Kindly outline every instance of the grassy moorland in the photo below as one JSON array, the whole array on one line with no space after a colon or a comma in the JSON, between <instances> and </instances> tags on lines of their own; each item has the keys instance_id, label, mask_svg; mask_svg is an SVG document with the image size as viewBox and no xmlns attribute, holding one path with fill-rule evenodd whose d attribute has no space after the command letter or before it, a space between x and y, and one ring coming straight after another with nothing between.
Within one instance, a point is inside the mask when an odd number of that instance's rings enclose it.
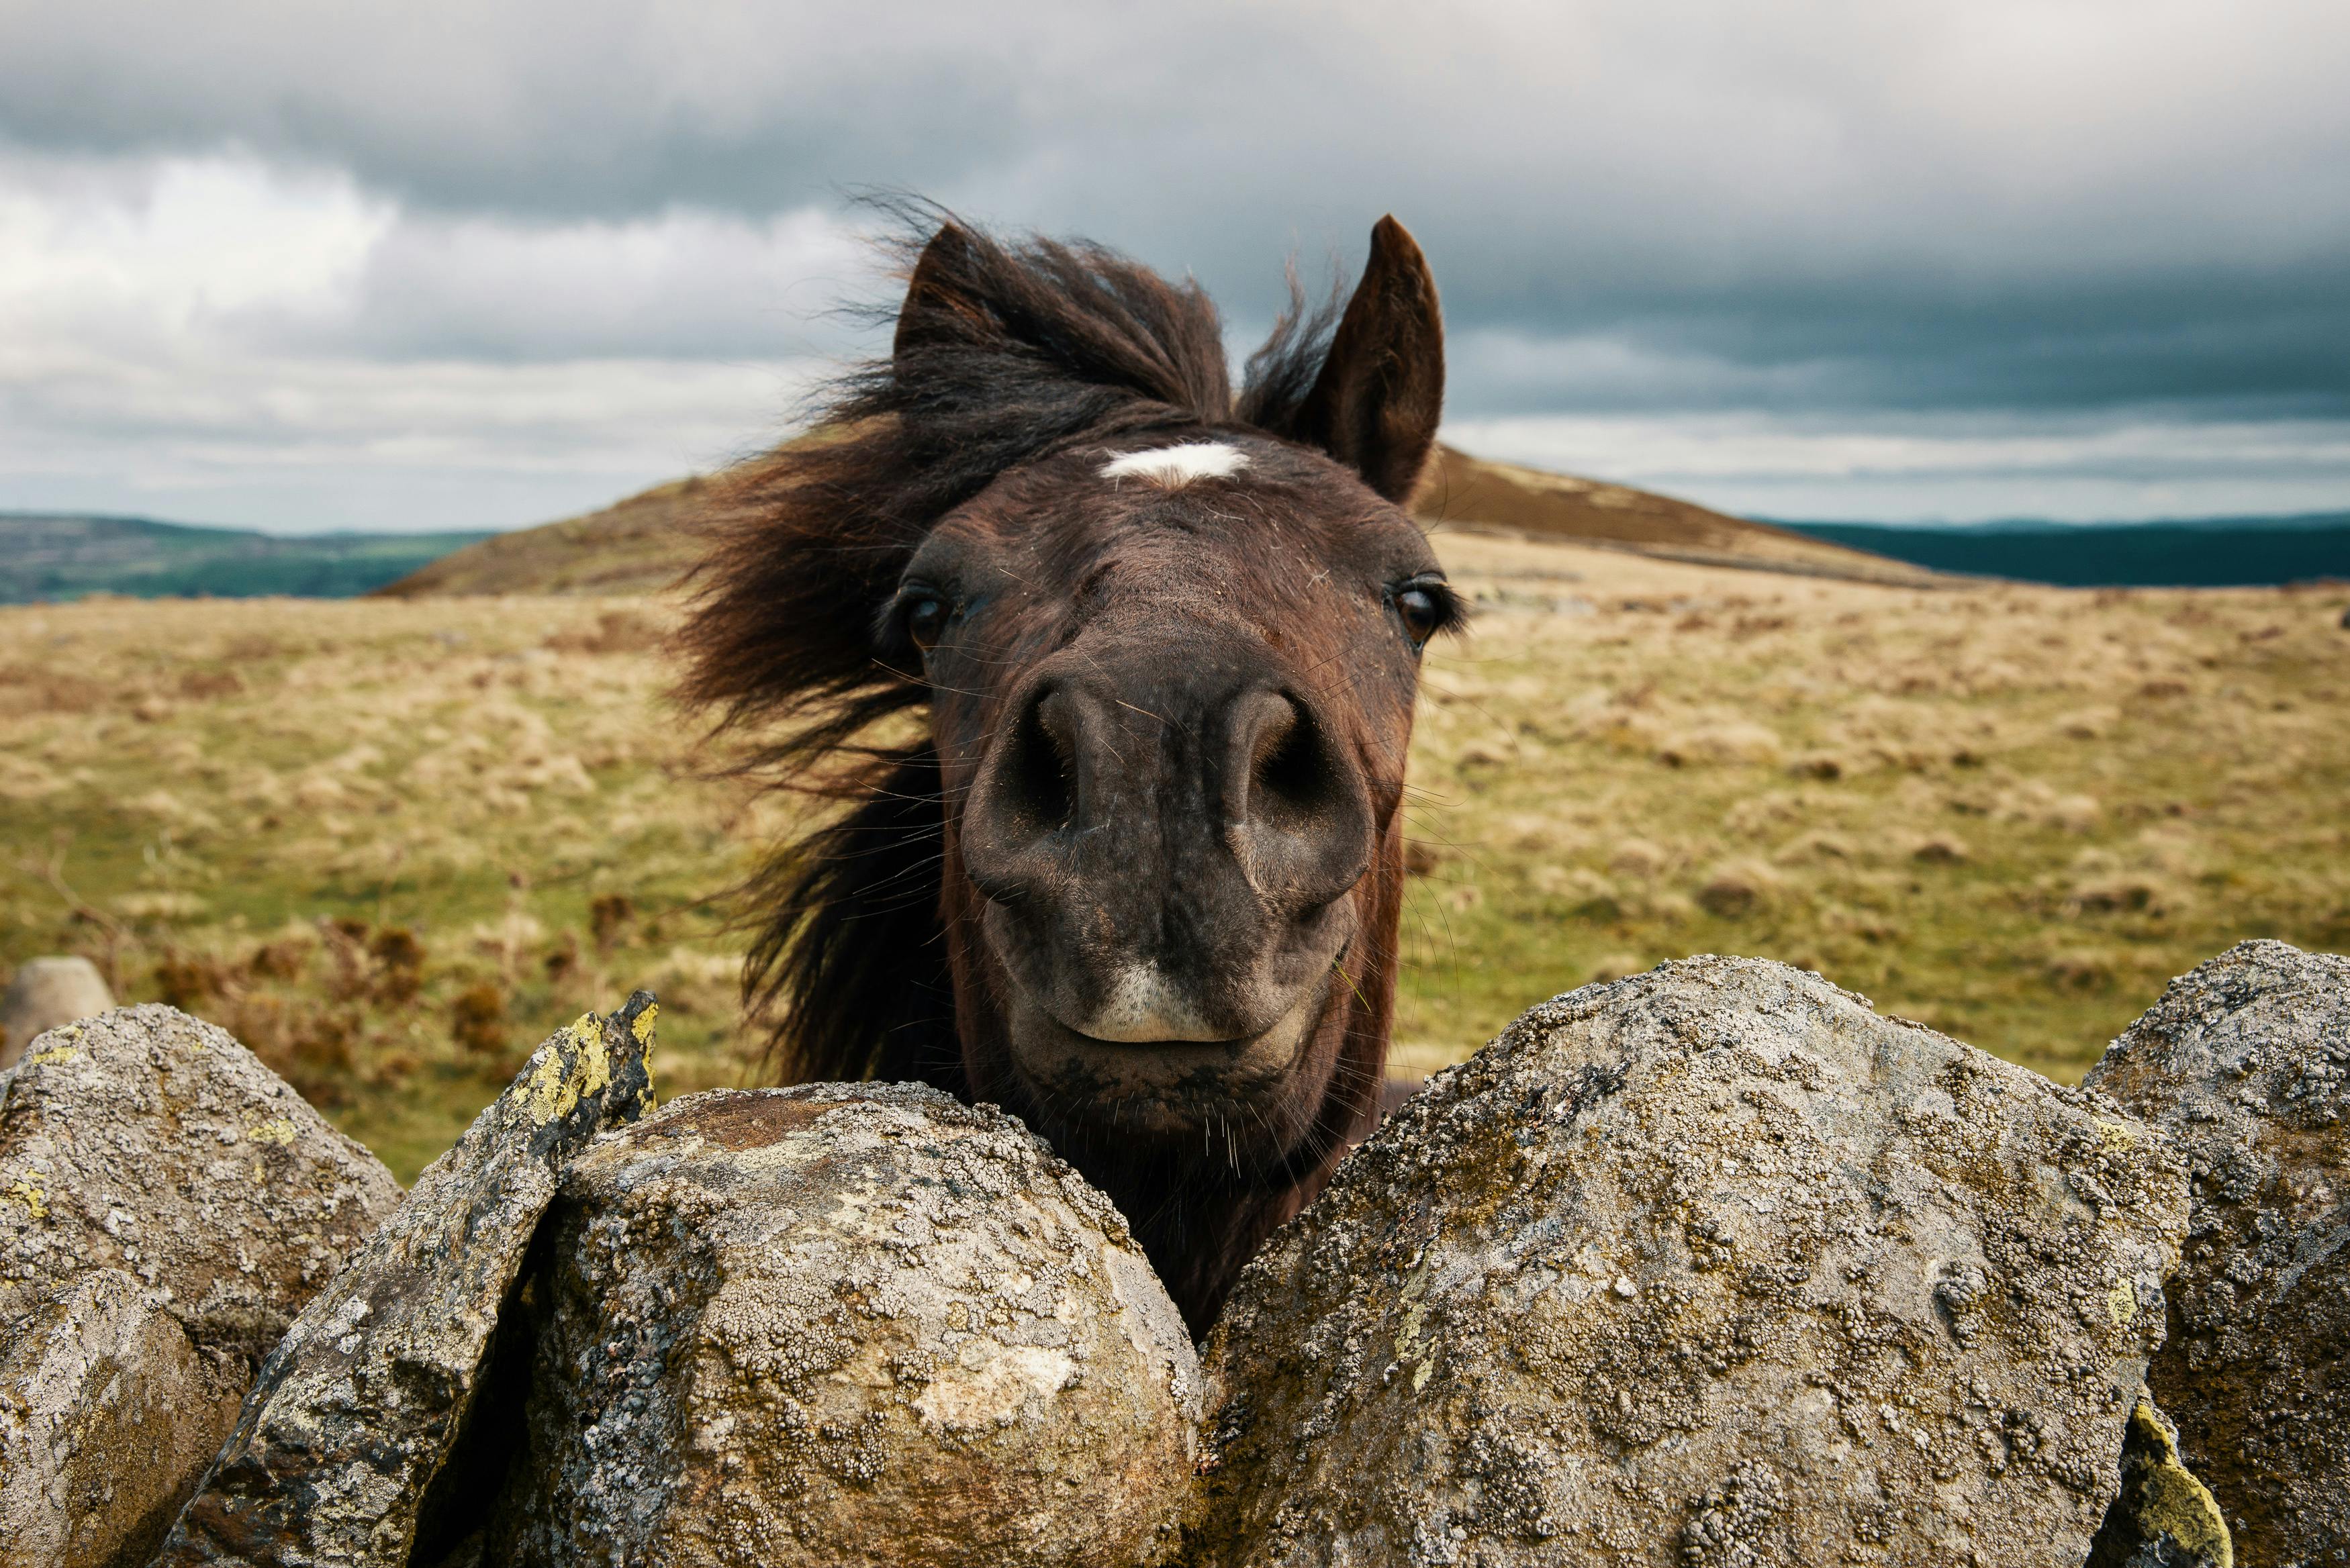
<instances>
[{"instance_id":1,"label":"grassy moorland","mask_svg":"<svg viewBox=\"0 0 2350 1568\"><path fill-rule=\"evenodd\" d=\"M2350 947L2349 589L2099 592L1975 586L1924 590L1686 565L1458 533L1439 546L1482 610L1471 635L1431 653L1416 745L1399 1064L1421 1071L1468 1054L1528 1002L1569 986L1700 950L1785 958L2012 1059L2070 1078L2178 971L2243 936ZM87 952L130 999L167 999L230 1027L409 1179L556 1023L643 983L661 992L663 1091L754 1079L757 1033L736 1016L732 982L739 943L714 901L791 809L698 772L690 727L663 705L660 599L515 597L366 601L121 602L0 609L0 974L36 953Z\"/></svg>"}]
</instances>

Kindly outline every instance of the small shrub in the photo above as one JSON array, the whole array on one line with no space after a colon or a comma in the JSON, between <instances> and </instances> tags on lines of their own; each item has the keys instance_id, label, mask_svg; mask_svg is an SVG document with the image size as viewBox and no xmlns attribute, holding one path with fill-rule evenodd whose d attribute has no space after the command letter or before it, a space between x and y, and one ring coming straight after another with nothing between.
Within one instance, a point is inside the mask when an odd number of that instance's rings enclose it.
<instances>
[{"instance_id":1,"label":"small shrub","mask_svg":"<svg viewBox=\"0 0 2350 1568\"><path fill-rule=\"evenodd\" d=\"M460 992L452 1005L452 1035L456 1044L468 1054L484 1058L495 1058L505 1050L509 1035L504 992L492 981L480 981Z\"/></svg>"},{"instance_id":2,"label":"small shrub","mask_svg":"<svg viewBox=\"0 0 2350 1568\"><path fill-rule=\"evenodd\" d=\"M262 944L257 947L246 961L247 972L255 979L288 980L298 977L307 966L312 945L306 940L296 938Z\"/></svg>"},{"instance_id":3,"label":"small shrub","mask_svg":"<svg viewBox=\"0 0 2350 1568\"><path fill-rule=\"evenodd\" d=\"M580 950L576 934L566 930L558 943L549 949L542 960L542 968L549 981L558 983L578 971L580 964Z\"/></svg>"},{"instance_id":4,"label":"small shrub","mask_svg":"<svg viewBox=\"0 0 2350 1568\"><path fill-rule=\"evenodd\" d=\"M389 927L379 929L369 940L367 948L377 967L372 991L376 1000L390 1005L402 1005L413 1002L421 989L425 949L420 939L407 927Z\"/></svg>"},{"instance_id":5,"label":"small shrub","mask_svg":"<svg viewBox=\"0 0 2350 1568\"><path fill-rule=\"evenodd\" d=\"M192 1011L222 993L224 977L218 963L199 954L171 952L157 962L153 977L163 1002L183 1011Z\"/></svg>"},{"instance_id":6,"label":"small shrub","mask_svg":"<svg viewBox=\"0 0 2350 1568\"><path fill-rule=\"evenodd\" d=\"M624 894L611 893L597 896L589 905L589 928L598 951L608 954L619 942L635 918L634 903Z\"/></svg>"}]
</instances>

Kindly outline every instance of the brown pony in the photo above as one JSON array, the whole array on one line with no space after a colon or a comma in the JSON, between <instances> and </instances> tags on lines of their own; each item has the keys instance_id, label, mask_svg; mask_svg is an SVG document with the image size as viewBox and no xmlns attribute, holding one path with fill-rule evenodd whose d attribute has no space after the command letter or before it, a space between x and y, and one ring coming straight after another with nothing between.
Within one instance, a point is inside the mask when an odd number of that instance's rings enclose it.
<instances>
[{"instance_id":1,"label":"brown pony","mask_svg":"<svg viewBox=\"0 0 2350 1568\"><path fill-rule=\"evenodd\" d=\"M1443 379L1439 300L1420 249L1391 217L1375 226L1367 270L1343 312L1291 307L1232 393L1217 313L1204 295L1093 245L998 239L949 219L918 252L889 357L850 376L824 410L820 433L743 470L722 498L685 631L688 699L716 710L721 728L777 723L751 764L846 794L851 809L786 849L753 885L762 929L744 971L745 1001L781 1008L775 1043L787 1079L914 1079L1015 1112L1119 1204L1195 1331L1205 1331L1239 1267L1380 1116L1403 877L1399 811L1422 646L1461 614L1420 530L1404 513L1436 435Z\"/></svg>"}]
</instances>

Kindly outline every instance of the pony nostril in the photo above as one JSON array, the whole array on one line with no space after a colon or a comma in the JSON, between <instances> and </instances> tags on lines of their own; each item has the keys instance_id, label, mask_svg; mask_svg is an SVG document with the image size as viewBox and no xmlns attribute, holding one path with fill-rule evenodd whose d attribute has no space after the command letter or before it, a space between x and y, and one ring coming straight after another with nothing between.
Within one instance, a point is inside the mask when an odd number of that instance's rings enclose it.
<instances>
[{"instance_id":1,"label":"pony nostril","mask_svg":"<svg viewBox=\"0 0 2350 1568\"><path fill-rule=\"evenodd\" d=\"M989 898L1000 902L1024 901L1062 873L1070 841L1062 833L1077 816L1080 801L1080 712L1067 691L1048 686L1019 705L1015 716L982 764L962 825L962 860L974 885Z\"/></svg>"},{"instance_id":2,"label":"pony nostril","mask_svg":"<svg viewBox=\"0 0 2350 1568\"><path fill-rule=\"evenodd\" d=\"M1315 816L1332 791L1332 772L1317 732L1291 700L1273 693L1259 699L1246 773L1246 790L1240 816L1284 831L1298 832Z\"/></svg>"},{"instance_id":3,"label":"pony nostril","mask_svg":"<svg viewBox=\"0 0 2350 1568\"><path fill-rule=\"evenodd\" d=\"M1076 730L1077 720L1066 692L1051 691L1026 707L1008 737L1001 802L1009 827L1026 839L1041 837L1066 826L1075 815L1077 799Z\"/></svg>"},{"instance_id":4,"label":"pony nostril","mask_svg":"<svg viewBox=\"0 0 2350 1568\"><path fill-rule=\"evenodd\" d=\"M1226 805L1230 840L1250 882L1270 907L1299 913L1325 905L1358 881L1368 864L1370 817L1361 784L1309 707L1281 692L1259 691L1243 699L1233 709Z\"/></svg>"}]
</instances>

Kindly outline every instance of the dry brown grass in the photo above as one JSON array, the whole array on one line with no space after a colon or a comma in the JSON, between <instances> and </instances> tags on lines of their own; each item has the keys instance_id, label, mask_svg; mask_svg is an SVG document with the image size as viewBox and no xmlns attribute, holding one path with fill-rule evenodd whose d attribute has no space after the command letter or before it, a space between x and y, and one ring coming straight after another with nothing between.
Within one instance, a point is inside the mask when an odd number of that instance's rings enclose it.
<instances>
[{"instance_id":1,"label":"dry brown grass","mask_svg":"<svg viewBox=\"0 0 2350 1568\"><path fill-rule=\"evenodd\" d=\"M2266 934L2317 948L2350 946L2350 634L2337 626L2350 591L2082 594L1999 586L1927 591L1683 566L1594 550L1451 534L1439 548L1482 610L1471 637L1431 653L1416 745L1399 1062L1419 1070L1460 1057L1541 996L1697 950L1758 953L1796 962L2018 1061L2072 1076L2178 972L2240 937ZM752 1078L757 1033L734 1016L737 942L710 900L739 877L783 810L694 774L687 726L664 706L658 645L671 611L654 598L512 597L396 601L95 602L0 612L0 971L43 951L88 952L129 998L170 998L234 1030L407 1176L440 1148L551 1026L642 983L661 992L664 1090Z\"/></svg>"},{"instance_id":2,"label":"dry brown grass","mask_svg":"<svg viewBox=\"0 0 2350 1568\"><path fill-rule=\"evenodd\" d=\"M1482 611L1472 637L1432 656L1415 751L1413 828L1431 842L1408 920L1412 961L1398 1030L1411 1065L1439 1065L1545 992L1697 950L1756 953L1791 961L2019 1061L2071 1078L2182 970L2241 937L2272 934L2312 947L2350 946L2349 636L2338 626L2350 589L2080 592L1991 584L1920 590L1669 565L1571 547L1455 534L1439 547Z\"/></svg>"}]
</instances>

